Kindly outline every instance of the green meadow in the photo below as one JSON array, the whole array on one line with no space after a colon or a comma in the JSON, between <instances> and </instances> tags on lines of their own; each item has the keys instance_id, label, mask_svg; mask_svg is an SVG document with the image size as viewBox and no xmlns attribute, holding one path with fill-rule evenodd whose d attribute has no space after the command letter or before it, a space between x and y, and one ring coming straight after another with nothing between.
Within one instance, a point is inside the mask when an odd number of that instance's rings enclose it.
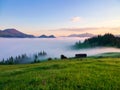
<instances>
[{"instance_id":1,"label":"green meadow","mask_svg":"<svg viewBox=\"0 0 120 90\"><path fill-rule=\"evenodd\" d=\"M120 58L96 58L91 57L87 58L79 59L74 59L58 60L44 61L40 63L31 64L27 64L9 65L0 65L0 90L120 90Z\"/></svg>"}]
</instances>

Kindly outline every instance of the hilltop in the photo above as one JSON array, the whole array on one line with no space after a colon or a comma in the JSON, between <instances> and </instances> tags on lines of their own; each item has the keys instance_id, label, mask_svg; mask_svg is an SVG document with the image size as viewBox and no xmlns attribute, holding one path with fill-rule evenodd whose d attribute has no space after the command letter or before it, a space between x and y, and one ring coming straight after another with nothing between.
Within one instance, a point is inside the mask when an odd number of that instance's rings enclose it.
<instances>
[{"instance_id":1,"label":"hilltop","mask_svg":"<svg viewBox=\"0 0 120 90\"><path fill-rule=\"evenodd\" d=\"M57 38L53 35L47 36L48 35L42 35L37 38Z\"/></svg>"},{"instance_id":2,"label":"hilltop","mask_svg":"<svg viewBox=\"0 0 120 90\"><path fill-rule=\"evenodd\" d=\"M89 33L83 33L81 34L72 34L67 37L94 37L96 35Z\"/></svg>"},{"instance_id":3,"label":"hilltop","mask_svg":"<svg viewBox=\"0 0 120 90\"><path fill-rule=\"evenodd\" d=\"M23 33L15 29L7 29L3 30L0 30L0 37L13 37L26 38L31 38L35 37L35 36Z\"/></svg>"},{"instance_id":4,"label":"hilltop","mask_svg":"<svg viewBox=\"0 0 120 90\"><path fill-rule=\"evenodd\" d=\"M53 35L48 35L50 36L45 35L41 35L37 37L33 35L26 34L22 32L20 32L20 31L13 28L14 29L10 29L0 30L0 37L11 38L57 38Z\"/></svg>"},{"instance_id":5,"label":"hilltop","mask_svg":"<svg viewBox=\"0 0 120 90\"><path fill-rule=\"evenodd\" d=\"M115 47L120 48L120 37L117 37L113 35L108 33L109 34L95 36L95 37L90 38L86 39L82 44L80 41L75 43L74 47L77 48L85 48L98 47L102 47L100 46L105 47Z\"/></svg>"}]
</instances>

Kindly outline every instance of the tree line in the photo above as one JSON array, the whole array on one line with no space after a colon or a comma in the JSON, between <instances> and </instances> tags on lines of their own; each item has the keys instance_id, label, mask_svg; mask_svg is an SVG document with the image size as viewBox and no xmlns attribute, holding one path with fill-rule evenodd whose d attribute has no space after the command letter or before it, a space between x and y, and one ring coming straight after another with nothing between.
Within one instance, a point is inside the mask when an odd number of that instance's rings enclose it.
<instances>
[{"instance_id":1,"label":"tree line","mask_svg":"<svg viewBox=\"0 0 120 90\"><path fill-rule=\"evenodd\" d=\"M26 62L25 61L33 59L32 60L33 62L37 62L41 60L38 59L42 56L46 56L48 54L44 51L41 51L35 54L31 57L26 54L22 54L15 57L12 56L6 59L3 58L0 62L1 65L7 65L18 64Z\"/></svg>"},{"instance_id":2,"label":"tree line","mask_svg":"<svg viewBox=\"0 0 120 90\"><path fill-rule=\"evenodd\" d=\"M100 46L107 47L115 47L120 48L120 37L116 37L112 34L108 33L103 35L98 35L98 36L86 39L82 44L80 41L79 41L75 43L74 47L77 48L85 48L96 47Z\"/></svg>"}]
</instances>

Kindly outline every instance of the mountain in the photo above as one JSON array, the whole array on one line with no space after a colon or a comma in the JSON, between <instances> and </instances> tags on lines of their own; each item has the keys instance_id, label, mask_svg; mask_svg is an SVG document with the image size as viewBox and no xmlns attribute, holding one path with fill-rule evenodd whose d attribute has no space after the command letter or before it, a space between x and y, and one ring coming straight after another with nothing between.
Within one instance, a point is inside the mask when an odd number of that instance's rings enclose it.
<instances>
[{"instance_id":1,"label":"mountain","mask_svg":"<svg viewBox=\"0 0 120 90\"><path fill-rule=\"evenodd\" d=\"M84 33L82 34L72 34L67 37L94 37L96 35L89 33Z\"/></svg>"},{"instance_id":2,"label":"mountain","mask_svg":"<svg viewBox=\"0 0 120 90\"><path fill-rule=\"evenodd\" d=\"M37 38L57 38L53 35L47 36L48 35L42 35Z\"/></svg>"},{"instance_id":3,"label":"mountain","mask_svg":"<svg viewBox=\"0 0 120 90\"><path fill-rule=\"evenodd\" d=\"M0 37L10 37L23 38L31 38L35 37L35 36L23 33L15 29L7 29L3 30L0 30Z\"/></svg>"},{"instance_id":4,"label":"mountain","mask_svg":"<svg viewBox=\"0 0 120 90\"><path fill-rule=\"evenodd\" d=\"M47 36L50 38L57 38L53 35L49 35L51 36Z\"/></svg>"}]
</instances>

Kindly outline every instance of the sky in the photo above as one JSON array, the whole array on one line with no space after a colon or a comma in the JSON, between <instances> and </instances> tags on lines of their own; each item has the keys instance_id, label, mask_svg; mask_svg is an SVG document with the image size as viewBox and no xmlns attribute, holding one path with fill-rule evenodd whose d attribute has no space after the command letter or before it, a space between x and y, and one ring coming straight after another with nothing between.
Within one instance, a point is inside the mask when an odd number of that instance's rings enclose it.
<instances>
[{"instance_id":1,"label":"sky","mask_svg":"<svg viewBox=\"0 0 120 90\"><path fill-rule=\"evenodd\" d=\"M14 28L22 32L35 35L38 36L42 34L44 34L48 35L53 34L57 36L65 36L71 34L91 33L96 34L102 34L107 33L120 34L120 0L0 0L0 30L3 30L7 28Z\"/></svg>"}]
</instances>

